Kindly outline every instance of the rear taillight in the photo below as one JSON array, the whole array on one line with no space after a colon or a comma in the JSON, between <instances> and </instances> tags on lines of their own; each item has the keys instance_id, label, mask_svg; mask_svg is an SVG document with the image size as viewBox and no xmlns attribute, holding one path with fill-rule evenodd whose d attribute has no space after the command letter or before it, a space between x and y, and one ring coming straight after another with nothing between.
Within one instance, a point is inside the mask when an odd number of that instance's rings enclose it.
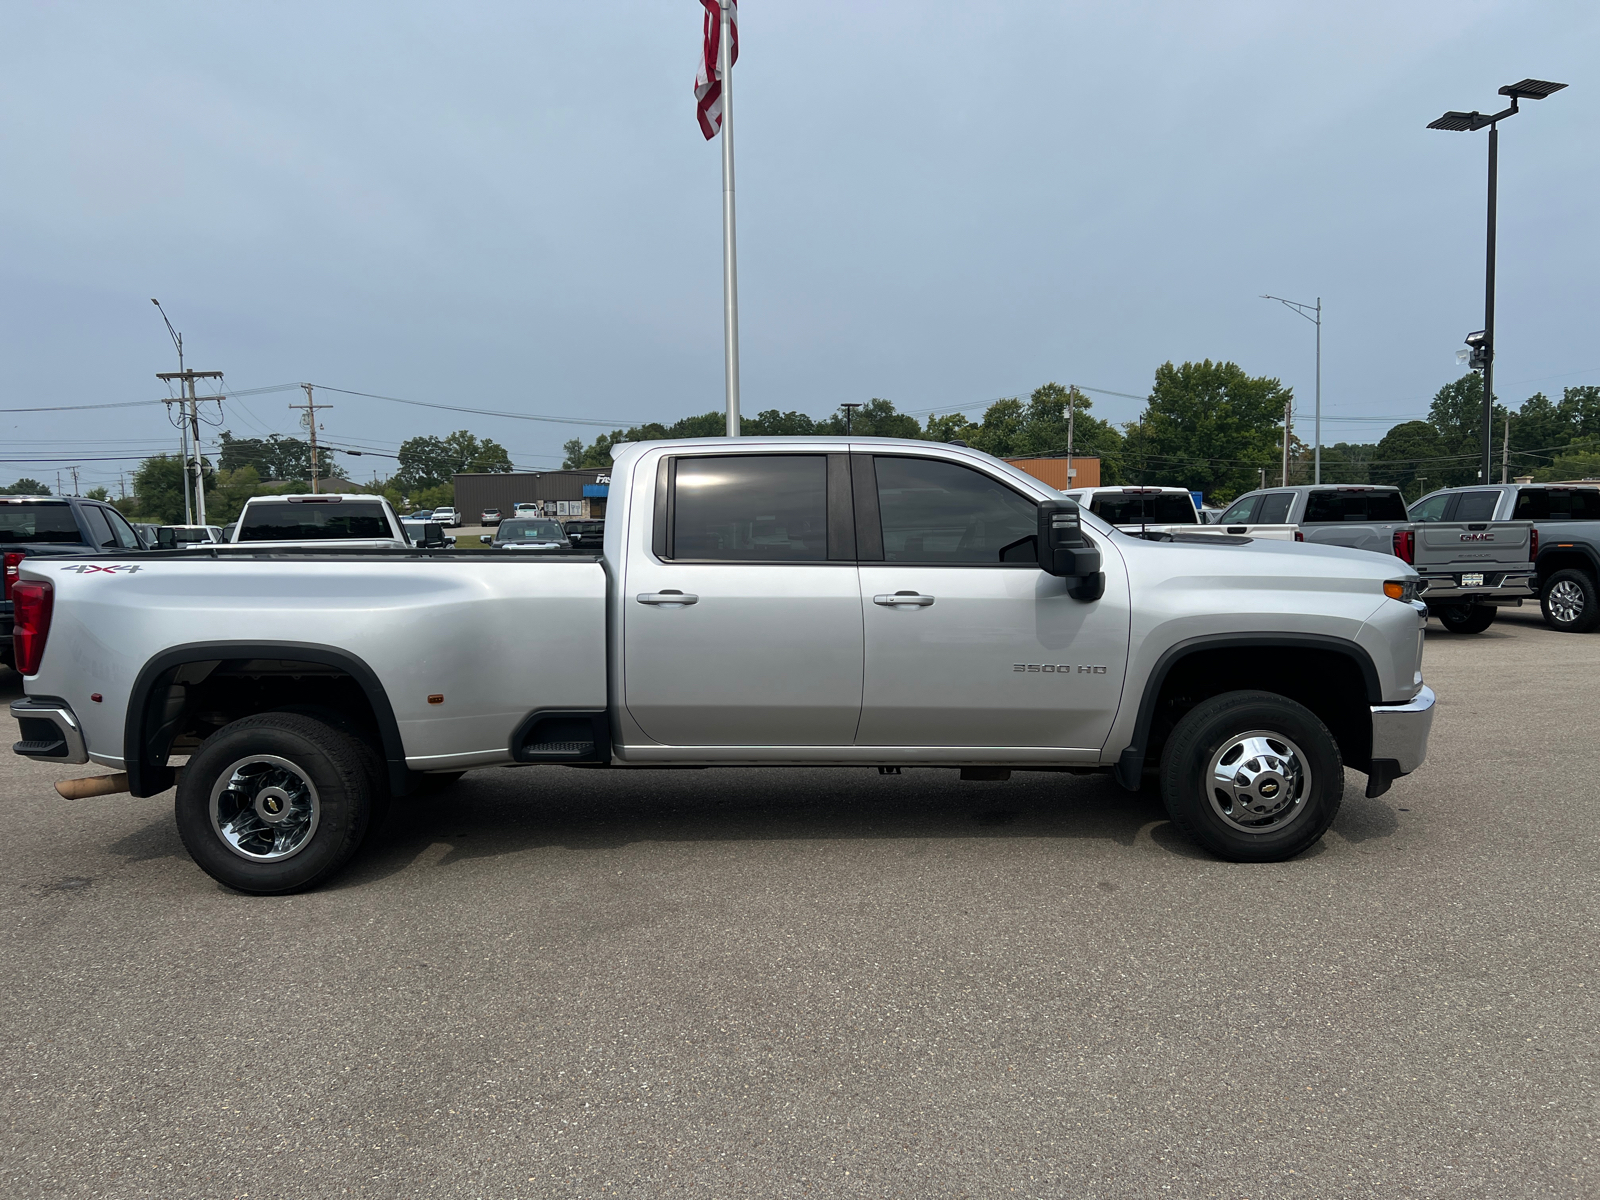
<instances>
[{"instance_id":1,"label":"rear taillight","mask_svg":"<svg viewBox=\"0 0 1600 1200\"><path fill-rule=\"evenodd\" d=\"M1529 562L1537 560L1539 545L1539 535L1536 528L1530 528L1530 545Z\"/></svg>"},{"instance_id":2,"label":"rear taillight","mask_svg":"<svg viewBox=\"0 0 1600 1200\"><path fill-rule=\"evenodd\" d=\"M0 585L0 599L10 601L12 597L12 587L19 577L19 565L24 556L21 552L10 551L3 554L3 585Z\"/></svg>"},{"instance_id":3,"label":"rear taillight","mask_svg":"<svg viewBox=\"0 0 1600 1200\"><path fill-rule=\"evenodd\" d=\"M1298 542L1304 542L1305 538L1302 530L1296 529L1294 533L1294 540Z\"/></svg>"},{"instance_id":4,"label":"rear taillight","mask_svg":"<svg viewBox=\"0 0 1600 1200\"><path fill-rule=\"evenodd\" d=\"M1408 564L1414 564L1415 554L1415 534L1413 530L1396 530L1393 536L1393 550L1394 554Z\"/></svg>"},{"instance_id":5,"label":"rear taillight","mask_svg":"<svg viewBox=\"0 0 1600 1200\"><path fill-rule=\"evenodd\" d=\"M48 581L26 580L19 579L12 586L12 598L14 605L13 645L16 671L24 676L36 674L44 651L53 612L53 586Z\"/></svg>"}]
</instances>

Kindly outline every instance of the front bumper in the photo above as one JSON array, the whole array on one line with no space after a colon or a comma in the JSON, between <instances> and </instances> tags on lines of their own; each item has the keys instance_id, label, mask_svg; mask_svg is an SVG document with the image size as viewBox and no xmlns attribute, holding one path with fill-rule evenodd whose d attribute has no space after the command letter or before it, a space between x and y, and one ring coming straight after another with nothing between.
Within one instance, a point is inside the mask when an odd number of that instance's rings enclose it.
<instances>
[{"instance_id":1,"label":"front bumper","mask_svg":"<svg viewBox=\"0 0 1600 1200\"><path fill-rule=\"evenodd\" d=\"M1395 778L1411 773L1425 761L1436 698L1432 689L1424 685L1414 699L1402 705L1371 705L1372 736L1371 765L1367 796L1381 795Z\"/></svg>"},{"instance_id":2,"label":"front bumper","mask_svg":"<svg viewBox=\"0 0 1600 1200\"><path fill-rule=\"evenodd\" d=\"M22 739L13 745L14 753L37 760L70 764L85 764L89 759L81 726L65 701L44 697L24 697L10 703L10 714L18 721Z\"/></svg>"}]
</instances>

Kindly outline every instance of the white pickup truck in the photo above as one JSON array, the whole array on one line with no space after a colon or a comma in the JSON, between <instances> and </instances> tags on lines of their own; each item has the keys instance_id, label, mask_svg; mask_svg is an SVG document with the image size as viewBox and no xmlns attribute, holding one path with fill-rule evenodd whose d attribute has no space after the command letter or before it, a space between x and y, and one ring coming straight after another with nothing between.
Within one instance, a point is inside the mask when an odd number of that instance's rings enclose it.
<instances>
[{"instance_id":1,"label":"white pickup truck","mask_svg":"<svg viewBox=\"0 0 1600 1200\"><path fill-rule=\"evenodd\" d=\"M641 443L617 447L603 551L492 555L413 548L332 554L232 546L205 551L22 560L14 586L17 656L27 695L11 705L23 733L16 751L38 761L105 764L118 774L75 783L79 795L123 790L150 797L177 784L176 823L190 854L213 877L244 892L279 892L316 884L349 859L391 796L478 766L545 763L625 768L748 766L946 767L989 781L1016 771L1109 772L1130 789L1155 776L1172 819L1196 842L1230 861L1283 861L1316 842L1339 809L1346 765L1366 773L1371 796L1423 762L1435 699L1420 672L1426 608L1415 600L1416 574L1399 560L1347 549L1223 538L1193 543L1127 537L1023 472L968 448L886 439L754 438ZM561 629L561 638L526 636L530 627Z\"/></svg>"}]
</instances>

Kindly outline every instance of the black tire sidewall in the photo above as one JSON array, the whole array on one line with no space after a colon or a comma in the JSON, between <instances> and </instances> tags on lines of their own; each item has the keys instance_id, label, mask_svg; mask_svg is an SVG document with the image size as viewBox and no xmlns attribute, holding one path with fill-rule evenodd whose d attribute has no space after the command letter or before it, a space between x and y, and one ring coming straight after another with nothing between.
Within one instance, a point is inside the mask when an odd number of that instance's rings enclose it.
<instances>
[{"instance_id":1,"label":"black tire sidewall","mask_svg":"<svg viewBox=\"0 0 1600 1200\"><path fill-rule=\"evenodd\" d=\"M1543 581L1540 596L1542 614L1546 623L1550 628L1563 632L1582 633L1592 629L1600 618L1600 597L1595 580L1585 572L1569 568L1557 572ZM1575 582L1582 591L1584 599L1584 611L1575 622L1562 623L1552 613L1549 601L1550 592L1555 585L1563 581Z\"/></svg>"},{"instance_id":2,"label":"black tire sidewall","mask_svg":"<svg viewBox=\"0 0 1600 1200\"><path fill-rule=\"evenodd\" d=\"M1441 607L1436 614L1447 631L1460 634L1475 634L1483 631L1493 623L1497 610L1491 605L1456 605Z\"/></svg>"},{"instance_id":3,"label":"black tire sidewall","mask_svg":"<svg viewBox=\"0 0 1600 1200\"><path fill-rule=\"evenodd\" d=\"M373 803L366 768L355 740L308 716L286 713L270 713L237 720L209 737L184 768L175 798L175 816L181 838L194 861L211 877L232 889L255 894L283 893L312 886L338 869L358 847L368 828ZM275 754L297 765L316 788L320 810L317 828L302 851L279 862L254 862L231 851L210 824L210 795L222 772L234 762L254 754Z\"/></svg>"},{"instance_id":4,"label":"black tire sidewall","mask_svg":"<svg viewBox=\"0 0 1600 1200\"><path fill-rule=\"evenodd\" d=\"M1270 692L1233 692L1201 702L1178 722L1164 748L1160 771L1162 797L1172 821L1196 843L1220 857L1233 862L1279 862L1298 855L1321 838L1338 813L1344 789L1343 761L1336 740L1317 716L1298 703ZM1309 760L1313 786L1299 818L1277 833L1254 835L1233 829L1213 810L1202 781L1212 757L1230 737L1255 729L1277 732L1294 742Z\"/></svg>"}]
</instances>

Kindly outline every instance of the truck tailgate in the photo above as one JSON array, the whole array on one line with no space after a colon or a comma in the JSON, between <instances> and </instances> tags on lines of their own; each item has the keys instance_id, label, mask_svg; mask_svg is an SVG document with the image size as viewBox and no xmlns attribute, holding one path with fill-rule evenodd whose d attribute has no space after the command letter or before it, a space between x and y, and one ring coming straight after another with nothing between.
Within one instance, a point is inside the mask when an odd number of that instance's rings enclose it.
<instances>
[{"instance_id":1,"label":"truck tailgate","mask_svg":"<svg viewBox=\"0 0 1600 1200\"><path fill-rule=\"evenodd\" d=\"M1525 585L1526 577L1532 573L1532 521L1508 521L1504 522L1419 522L1415 528L1414 568L1430 584L1429 591L1437 597L1450 587L1467 591Z\"/></svg>"}]
</instances>

